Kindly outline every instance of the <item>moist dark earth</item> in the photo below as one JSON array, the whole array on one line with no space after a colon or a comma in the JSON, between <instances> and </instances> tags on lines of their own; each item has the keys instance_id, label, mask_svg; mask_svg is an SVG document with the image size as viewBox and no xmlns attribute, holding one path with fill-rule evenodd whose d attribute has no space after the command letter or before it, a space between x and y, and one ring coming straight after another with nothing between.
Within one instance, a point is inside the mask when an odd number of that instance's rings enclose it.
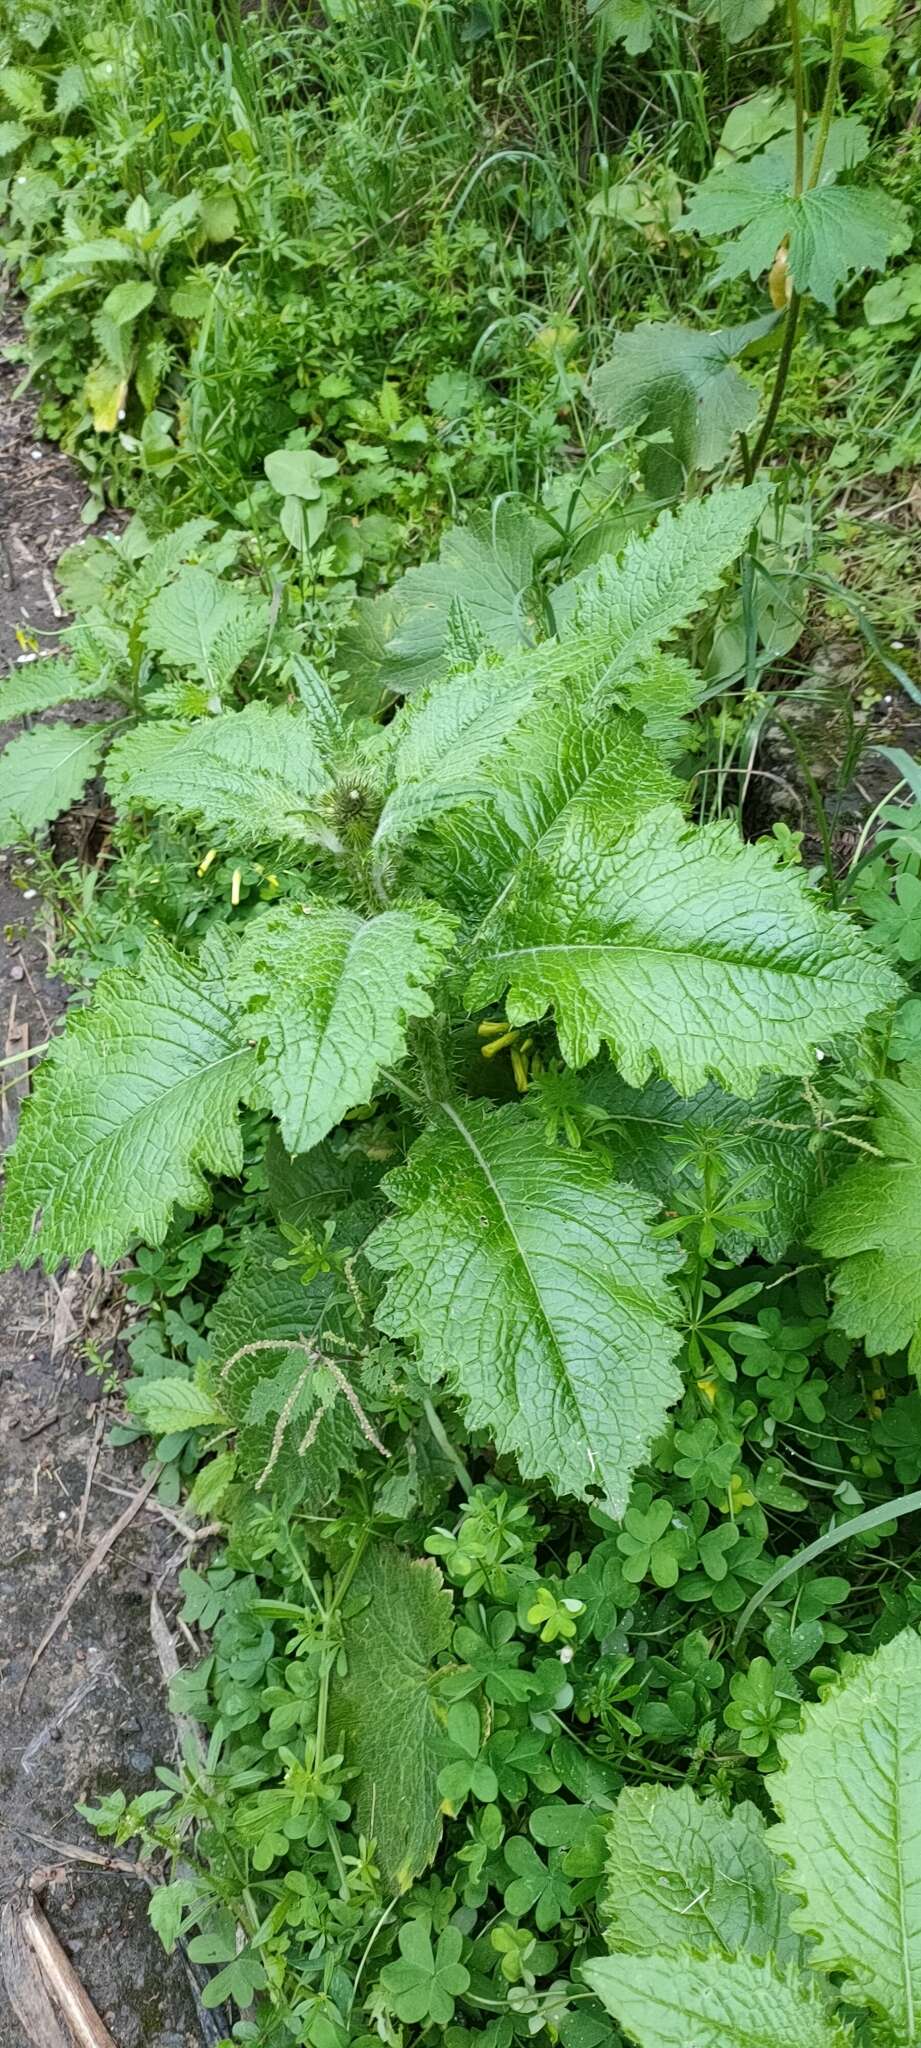
<instances>
[{"instance_id":1,"label":"moist dark earth","mask_svg":"<svg viewBox=\"0 0 921 2048\"><path fill-rule=\"evenodd\" d=\"M82 1346L112 1337L119 1313L117 1283L93 1268L50 1280L39 1271L0 1275L0 1901L25 1893L35 1872L52 1872L40 1885L43 1909L119 2048L196 2048L207 2037L180 1955L167 1960L147 1921L148 1886L144 1879L78 1859L77 1850L102 1858L107 1848L75 1813L75 1805L121 1784L130 1796L150 1784L154 1764L175 1753L165 1685L150 1630L150 1593L161 1580L159 1598L168 1621L175 1615L175 1568L187 1555L181 1534L154 1507L142 1509L82 1592L20 1694L32 1655L74 1578L140 1482L129 1453L107 1451L102 1380L84 1370ZM83 534L79 514L86 490L67 458L38 436L31 395L13 396L23 369L2 354L19 339L14 318L0 327L0 675L24 654L20 633L50 647L59 624L52 568L63 549ZM23 856L0 860L0 1056L16 1048L23 1025L33 1047L47 1040L67 993L49 973L47 931ZM0 2048L46 2047L40 2035L23 2032L0 1978ZM5 1086L3 1144L8 1146L17 1114L16 1066L0 1070ZM81 1523L88 1472L93 1479ZM15 730L0 728L0 744Z\"/></svg>"}]
</instances>

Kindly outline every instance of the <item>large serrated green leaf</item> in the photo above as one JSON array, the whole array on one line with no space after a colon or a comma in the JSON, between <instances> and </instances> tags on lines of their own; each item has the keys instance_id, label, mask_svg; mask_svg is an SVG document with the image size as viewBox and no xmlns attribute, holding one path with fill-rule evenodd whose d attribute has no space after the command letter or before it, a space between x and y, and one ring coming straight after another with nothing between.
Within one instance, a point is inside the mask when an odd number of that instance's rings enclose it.
<instances>
[{"instance_id":1,"label":"large serrated green leaf","mask_svg":"<svg viewBox=\"0 0 921 2048\"><path fill-rule=\"evenodd\" d=\"M588 12L604 48L616 41L621 42L629 55L641 54L651 46L656 16L654 0L588 0Z\"/></svg>"},{"instance_id":2,"label":"large serrated green leaf","mask_svg":"<svg viewBox=\"0 0 921 2048\"><path fill-rule=\"evenodd\" d=\"M33 833L40 832L75 802L99 765L108 737L108 728L57 723L40 727L13 740L0 757L0 846L15 845Z\"/></svg>"},{"instance_id":3,"label":"large serrated green leaf","mask_svg":"<svg viewBox=\"0 0 921 2048\"><path fill-rule=\"evenodd\" d=\"M538 703L581 705L584 724L593 725L596 714L587 710L595 696L605 711L618 702L642 714L652 739L671 741L696 697L687 671L657 652L691 618L742 549L768 498L765 486L729 487L662 516L649 534L630 537L622 558L604 557L580 578L559 636L523 653L483 657L472 669L450 676L405 708L395 721L394 764L396 787L385 805L376 834L379 846L409 836L432 818L485 798L498 753L527 722Z\"/></svg>"},{"instance_id":4,"label":"large serrated green leaf","mask_svg":"<svg viewBox=\"0 0 921 2048\"><path fill-rule=\"evenodd\" d=\"M333 1680L329 1716L330 1741L344 1753L347 1768L359 1774L349 1782L357 1827L377 1844L376 1859L388 1888L402 1893L432 1860L440 1837L441 1823L437 1778L444 1758L432 1697L432 1661L450 1640L452 1600L434 1563L411 1560L393 1547L379 1542L365 1556L352 1583L342 1634L346 1669Z\"/></svg>"},{"instance_id":5,"label":"large serrated green leaf","mask_svg":"<svg viewBox=\"0 0 921 2048\"><path fill-rule=\"evenodd\" d=\"M147 615L145 636L148 646L170 664L188 670L211 688L220 691L232 678L243 659L267 633L268 609L264 601L238 591L203 567L186 567L154 597Z\"/></svg>"},{"instance_id":6,"label":"large serrated green leaf","mask_svg":"<svg viewBox=\"0 0 921 2048\"><path fill-rule=\"evenodd\" d=\"M778 1887L776 1865L768 1847L764 1819L754 1806L744 1801L729 1813L715 1796L701 1800L688 1785L673 1789L647 1785L623 1790L608 1826L607 1883L601 1914L608 1948L621 1953L670 1956L689 1950L705 1955L715 1949L729 1956L741 1951L762 1959L771 1956L783 1966L803 1959L803 1941L788 1926L793 1900Z\"/></svg>"},{"instance_id":7,"label":"large serrated green leaf","mask_svg":"<svg viewBox=\"0 0 921 2048\"><path fill-rule=\"evenodd\" d=\"M755 279L769 269L782 242L787 245L788 274L799 292L808 292L833 309L838 291L849 277L866 269L882 269L905 216L901 206L876 187L847 188L834 182L840 170L850 168L867 153L867 133L857 121L844 120L833 125L820 183L793 196L793 140L786 135L746 161L719 165L702 182L685 213L683 226L706 238L719 238L719 264L713 284L747 274Z\"/></svg>"},{"instance_id":8,"label":"large serrated green leaf","mask_svg":"<svg viewBox=\"0 0 921 2048\"><path fill-rule=\"evenodd\" d=\"M689 1954L681 1957L617 1955L585 1963L581 1969L586 1982L639 2048L851 2048L851 2030L829 2017L820 1995L809 1979L784 1976L772 1962L760 1962L745 1954L729 1958L715 1954L703 1959Z\"/></svg>"},{"instance_id":9,"label":"large serrated green leaf","mask_svg":"<svg viewBox=\"0 0 921 2048\"><path fill-rule=\"evenodd\" d=\"M817 1939L812 1963L846 1975L844 1996L885 2016L906 2048L921 2038L921 1638L907 1629L873 1655L854 1662L834 1691L819 1704L805 1707L802 1731L779 1739L783 1769L771 1779L772 1798L783 1823L770 1832L770 1846L789 1866L788 1882L806 1901L795 1922Z\"/></svg>"},{"instance_id":10,"label":"large serrated green leaf","mask_svg":"<svg viewBox=\"0 0 921 2048\"><path fill-rule=\"evenodd\" d=\"M443 535L437 559L405 573L377 607L386 617L380 684L390 692L406 694L444 673L447 665L444 652L452 605L461 602L487 646L499 651L515 648L534 637L527 601L534 574L535 526L531 513L512 502L499 503L494 513L475 513L466 526L452 527Z\"/></svg>"},{"instance_id":11,"label":"large serrated green leaf","mask_svg":"<svg viewBox=\"0 0 921 2048\"><path fill-rule=\"evenodd\" d=\"M409 1019L432 1015L430 988L442 972L453 938L452 922L433 907L387 911L366 920L348 910L315 903L267 910L248 925L231 977L231 993L241 1007L241 1031L259 1046L261 1091L280 1121L285 1144L292 1153L309 1152L350 1110L372 1098L382 1067L404 1058Z\"/></svg>"},{"instance_id":12,"label":"large serrated green leaf","mask_svg":"<svg viewBox=\"0 0 921 2048\"><path fill-rule=\"evenodd\" d=\"M71 661L56 657L31 663L13 671L0 683L0 721L4 722L55 708L66 703L88 700L105 694L107 679L99 676L88 678L80 675ZM85 728L68 727L74 740L89 736Z\"/></svg>"},{"instance_id":13,"label":"large serrated green leaf","mask_svg":"<svg viewBox=\"0 0 921 2048\"><path fill-rule=\"evenodd\" d=\"M905 1066L899 1081L878 1084L887 1108L874 1127L873 1141L882 1157L861 1157L817 1200L812 1214L810 1241L826 1256L840 1261L833 1282L836 1322L850 1336L864 1340L872 1356L918 1345L921 1328L921 1065Z\"/></svg>"},{"instance_id":14,"label":"large serrated green leaf","mask_svg":"<svg viewBox=\"0 0 921 2048\"><path fill-rule=\"evenodd\" d=\"M684 1095L692 1095L711 1077L733 1094L751 1097L761 1074L796 1075L811 1064L824 1039L860 1028L873 1011L896 999L901 984L848 919L829 913L794 870L778 867L772 847L742 843L728 820L695 829L672 807L655 812L622 838L603 815L582 815L548 860L532 858L481 941L483 958L471 976L466 995L471 1008L490 1003L507 991L507 1014L515 1025L533 1021L553 1006L561 1049L568 1064L579 1068L596 1056L603 1040L627 1080L636 1087L658 1070Z\"/></svg>"},{"instance_id":15,"label":"large serrated green leaf","mask_svg":"<svg viewBox=\"0 0 921 2048\"><path fill-rule=\"evenodd\" d=\"M18 1139L9 1160L0 1242L4 1263L32 1264L41 1255L49 1271L63 1261L76 1262L91 1248L104 1264L122 1256L139 1237L155 1245L164 1237L175 1203L199 1210L209 1203L206 1173L239 1175L244 1160L236 1108L253 1079L254 1055L240 1048L225 1002L200 971L159 943L151 943L136 965L101 977L89 1008L71 1014L64 1039L55 1042L37 1074L33 1095L23 1106Z\"/></svg>"},{"instance_id":16,"label":"large serrated green leaf","mask_svg":"<svg viewBox=\"0 0 921 2048\"><path fill-rule=\"evenodd\" d=\"M539 699L525 723L481 767L476 802L461 804L436 819L413 852L411 874L467 920L483 921L492 914L529 854L537 850L548 856L555 841L582 809L603 803L623 829L660 804L676 798L680 789L660 752L644 735L639 719L614 712L588 721L583 714L576 681L563 695L548 691Z\"/></svg>"},{"instance_id":17,"label":"large serrated green leaf","mask_svg":"<svg viewBox=\"0 0 921 2048\"><path fill-rule=\"evenodd\" d=\"M736 435L750 425L758 412L758 394L733 366L734 359L770 331L778 316L769 314L742 326L700 332L675 323L643 324L615 337L613 354L592 376L591 393L596 412L612 425L671 433L668 449L659 452L676 467L710 470L726 459Z\"/></svg>"},{"instance_id":18,"label":"large serrated green leaf","mask_svg":"<svg viewBox=\"0 0 921 2048\"><path fill-rule=\"evenodd\" d=\"M235 845L321 843L330 835L316 815L315 800L330 784L330 772L315 746L309 714L254 702L239 712L229 712L189 724L171 721L148 721L114 746L107 767L107 785L120 807L149 806L176 820L197 819L206 833L229 833Z\"/></svg>"},{"instance_id":19,"label":"large serrated green leaf","mask_svg":"<svg viewBox=\"0 0 921 2048\"><path fill-rule=\"evenodd\" d=\"M501 1450L515 1454L524 1477L547 1476L556 1491L586 1498L601 1492L618 1515L626 1505L631 1477L681 1388L674 1364L676 1302L668 1284L677 1254L651 1233L649 1199L615 1182L603 1161L554 1149L539 1130L511 1112L469 1103L461 1111L446 1106L385 1185L397 1212L369 1241L368 1256L392 1277L377 1317L381 1329L415 1343L425 1375L435 1381L447 1373L471 1428L487 1430Z\"/></svg>"}]
</instances>

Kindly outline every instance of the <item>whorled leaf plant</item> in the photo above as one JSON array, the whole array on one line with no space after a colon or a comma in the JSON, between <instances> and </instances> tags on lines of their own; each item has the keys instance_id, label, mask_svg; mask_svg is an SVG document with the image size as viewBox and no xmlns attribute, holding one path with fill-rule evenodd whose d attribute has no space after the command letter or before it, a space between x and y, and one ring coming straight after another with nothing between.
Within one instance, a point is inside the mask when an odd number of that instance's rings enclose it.
<instances>
[{"instance_id":1,"label":"whorled leaf plant","mask_svg":"<svg viewBox=\"0 0 921 2048\"><path fill-rule=\"evenodd\" d=\"M109 779L119 801L271 849L292 878L286 898L249 916L238 939L212 936L191 960L156 942L133 972L108 974L41 1069L10 1166L1 1240L5 1260L116 1258L137 1239L162 1240L174 1204L203 1208L209 1175L241 1172L241 1105L277 1119L286 1150L309 1162L343 1117L374 1103L419 1132L384 1180L359 1230L352 1204L350 1236L374 1282L367 1289L379 1332L412 1348L423 1384L446 1382L470 1425L559 1492L625 1509L631 1477L679 1392L677 1254L635 1161L559 1145L529 1108L528 1057L579 1069L605 1055L633 1089L657 1074L687 1098L714 1081L771 1119L763 1087L810 1071L818 1044L855 1032L898 995L897 978L850 921L827 910L804 876L723 825L690 824L668 758L695 687L688 668L666 649L742 550L766 498L759 485L725 490L690 505L597 566L562 603L560 634L530 650L462 655L382 727L344 724L312 670L296 707L242 709L140 728L115 744ZM233 1430L272 1416L262 1478L294 1444L314 1445L304 1420L310 1372L323 1367L330 1312L322 1278L303 1287L276 1330L244 1329L210 1386L211 1418ZM273 1403L253 1389L252 1342L305 1343ZM495 1051L510 1045L521 1098L464 1065L478 1019ZM240 1358L250 1348L245 1411L233 1399ZM160 641L175 641L166 592L157 600Z\"/></svg>"}]
</instances>

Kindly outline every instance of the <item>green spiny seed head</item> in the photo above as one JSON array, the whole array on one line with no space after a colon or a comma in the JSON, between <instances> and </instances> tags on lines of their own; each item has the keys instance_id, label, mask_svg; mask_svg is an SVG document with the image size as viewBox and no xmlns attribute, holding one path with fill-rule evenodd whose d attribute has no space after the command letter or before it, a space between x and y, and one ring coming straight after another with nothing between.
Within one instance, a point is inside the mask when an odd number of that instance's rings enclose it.
<instances>
[{"instance_id":1,"label":"green spiny seed head","mask_svg":"<svg viewBox=\"0 0 921 2048\"><path fill-rule=\"evenodd\" d=\"M361 776L341 778L334 787L330 799L330 808L336 831L344 844L367 845L372 837L380 815L381 801L379 796Z\"/></svg>"}]
</instances>

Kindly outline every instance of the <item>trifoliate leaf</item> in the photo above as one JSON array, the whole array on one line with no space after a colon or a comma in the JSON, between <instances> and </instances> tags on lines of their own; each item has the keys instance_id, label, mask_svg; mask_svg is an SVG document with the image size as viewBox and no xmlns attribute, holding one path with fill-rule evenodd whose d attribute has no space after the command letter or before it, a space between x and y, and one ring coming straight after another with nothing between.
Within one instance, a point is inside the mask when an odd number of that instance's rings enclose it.
<instances>
[{"instance_id":1,"label":"trifoliate leaf","mask_svg":"<svg viewBox=\"0 0 921 2048\"><path fill-rule=\"evenodd\" d=\"M649 1199L616 1183L598 1158L560 1152L514 1113L470 1103L461 1111L445 1107L410 1153L406 1166L385 1180L397 1213L368 1242L369 1259L392 1276L376 1320L387 1333L411 1338L430 1381L447 1375L471 1428L487 1430L501 1451L515 1454L524 1478L547 1476L556 1491L586 1498L601 1491L618 1515L626 1505L630 1479L681 1387L675 1368L674 1298L667 1284L676 1254L651 1233Z\"/></svg>"},{"instance_id":2,"label":"trifoliate leaf","mask_svg":"<svg viewBox=\"0 0 921 2048\"><path fill-rule=\"evenodd\" d=\"M873 1129L872 1140L883 1158L861 1157L816 1201L809 1240L828 1257L841 1261L832 1282L836 1303L834 1320L848 1335L863 1340L872 1356L915 1344L921 1335L921 1064L906 1066L899 1081L877 1084L886 1108Z\"/></svg>"},{"instance_id":3,"label":"trifoliate leaf","mask_svg":"<svg viewBox=\"0 0 921 2048\"><path fill-rule=\"evenodd\" d=\"M57 657L29 663L11 672L0 684L0 723L33 714L70 702L85 701L104 694L107 678L98 676L86 677L79 674L71 661ZM81 740L90 736L87 729L69 727L71 740Z\"/></svg>"},{"instance_id":4,"label":"trifoliate leaf","mask_svg":"<svg viewBox=\"0 0 921 2048\"><path fill-rule=\"evenodd\" d=\"M656 452L687 472L697 469L710 470L726 459L736 434L750 426L758 411L758 395L733 366L733 360L776 325L777 315L770 314L741 326L700 333L677 323L643 324L615 338L613 354L593 375L591 393L598 415L615 426L670 432L670 444Z\"/></svg>"},{"instance_id":5,"label":"trifoliate leaf","mask_svg":"<svg viewBox=\"0 0 921 2048\"><path fill-rule=\"evenodd\" d=\"M749 1102L728 1095L712 1083L687 1101L662 1080L650 1080L642 1090L632 1090L608 1063L584 1076L584 1096L611 1120L604 1133L619 1173L651 1192L666 1208L680 1213L700 1203L705 1160L719 1165L722 1189L739 1188L739 1201L752 1213L742 1222L716 1220L717 1240L740 1263L755 1245L768 1260L778 1259L793 1240L804 1237L807 1219L818 1191L847 1148L829 1136L820 1147L813 1145L814 1121L799 1083L764 1081Z\"/></svg>"},{"instance_id":6,"label":"trifoliate leaf","mask_svg":"<svg viewBox=\"0 0 921 2048\"><path fill-rule=\"evenodd\" d=\"M243 660L265 636L269 616L265 602L236 590L203 567L185 567L176 579L158 592L148 611L145 630L146 644L167 663L186 669L218 693L231 679Z\"/></svg>"},{"instance_id":7,"label":"trifoliate leaf","mask_svg":"<svg viewBox=\"0 0 921 2048\"><path fill-rule=\"evenodd\" d=\"M760 1962L744 1954L729 1958L714 1954L702 1959L689 1954L679 1957L617 1955L585 1963L581 1973L591 1989L639 2048L724 2048L852 2048L850 2030L829 2017L822 1996L808 1978L785 1977L773 1962Z\"/></svg>"},{"instance_id":8,"label":"trifoliate leaf","mask_svg":"<svg viewBox=\"0 0 921 2048\"><path fill-rule=\"evenodd\" d=\"M565 1062L579 1068L595 1057L603 1040L630 1085L640 1087L655 1070L684 1095L694 1094L711 1076L730 1092L750 1098L762 1073L797 1075L810 1066L824 1039L860 1028L873 1011L896 999L901 984L848 919L828 912L795 870L777 867L772 847L742 843L728 820L696 829L670 806L652 814L620 838L603 811L581 814L546 860L532 855L480 942L482 957L468 984L467 1001L472 1009L495 1002L507 988L507 1015L515 1025L537 1020L552 1006Z\"/></svg>"},{"instance_id":9,"label":"trifoliate leaf","mask_svg":"<svg viewBox=\"0 0 921 2048\"><path fill-rule=\"evenodd\" d=\"M0 756L0 846L11 846L42 830L77 800L91 776L96 772L107 742L107 729L100 726L74 726L63 722L39 727L15 739Z\"/></svg>"},{"instance_id":10,"label":"trifoliate leaf","mask_svg":"<svg viewBox=\"0 0 921 2048\"><path fill-rule=\"evenodd\" d=\"M65 1260L76 1263L91 1248L105 1265L123 1255L138 1237L155 1246L162 1241L176 1202L194 1211L208 1207L207 1173L239 1175L244 1161L236 1108L253 1077L254 1055L240 1048L224 999L201 972L157 941L130 969L113 971L100 979L90 1007L72 1013L64 1037L52 1045L36 1076L33 1095L23 1105L19 1136L9 1161L2 1224L2 1250L5 1263L32 1264L40 1254L49 1271Z\"/></svg>"},{"instance_id":11,"label":"trifoliate leaf","mask_svg":"<svg viewBox=\"0 0 921 2048\"><path fill-rule=\"evenodd\" d=\"M712 279L714 284L746 274L755 279L770 269L780 244L786 244L788 273L797 291L808 292L833 309L838 290L850 276L867 269L882 269L905 216L901 207L876 187L844 188L834 182L839 171L860 162L869 144L860 123L851 120L834 123L819 184L792 196L793 140L783 135L747 161L715 167L699 187L683 218L686 228L707 238L719 238L720 263ZM812 139L807 137L807 162Z\"/></svg>"},{"instance_id":12,"label":"trifoliate leaf","mask_svg":"<svg viewBox=\"0 0 921 2048\"><path fill-rule=\"evenodd\" d=\"M782 1824L768 1835L772 1850L790 1866L785 1881L806 1900L794 1921L817 1939L811 1962L846 1976L842 1994L850 2003L869 2006L890 2021L894 2038L908 2043L916 2034L921 1990L921 1638L907 1629L874 1654L853 1663L830 1696L805 1708L802 1731L778 1739L784 1768L769 1781Z\"/></svg>"},{"instance_id":13,"label":"trifoliate leaf","mask_svg":"<svg viewBox=\"0 0 921 2048\"><path fill-rule=\"evenodd\" d=\"M802 1960L803 1942L788 1927L793 1900L778 1887L776 1864L768 1848L764 1819L753 1805L743 1801L730 1814L716 1797L700 1799L690 1787L640 1786L622 1791L607 1830L607 1884L601 1914L606 1942L613 1952L677 1957L685 1949L704 1955L715 1949L729 1957L742 1950L762 1960L772 1955L782 1966Z\"/></svg>"},{"instance_id":14,"label":"trifoliate leaf","mask_svg":"<svg viewBox=\"0 0 921 2048\"><path fill-rule=\"evenodd\" d=\"M254 702L242 710L186 724L175 721L148 721L115 745L107 767L107 785L121 809L145 805L177 820L198 819L205 833L224 832L238 845L328 842L328 830L318 818L314 802L329 785L330 774L315 745L309 714Z\"/></svg>"},{"instance_id":15,"label":"trifoliate leaf","mask_svg":"<svg viewBox=\"0 0 921 2048\"><path fill-rule=\"evenodd\" d=\"M434 1563L415 1561L389 1545L375 1541L352 1580L342 1634L346 1671L334 1678L330 1699L329 1740L344 1753L346 1767L359 1775L349 1781L356 1828L377 1843L376 1860L388 1887L400 1894L432 1861L442 1829L437 1777L445 1759L432 1699L432 1661L450 1640L452 1600Z\"/></svg>"},{"instance_id":16,"label":"trifoliate leaf","mask_svg":"<svg viewBox=\"0 0 921 2048\"><path fill-rule=\"evenodd\" d=\"M241 1033L259 1046L261 1095L280 1120L285 1144L291 1153L308 1152L354 1107L372 1099L382 1068L404 1058L409 1019L432 1014L429 988L442 972L453 935L452 923L433 907L414 911L391 910L365 920L348 910L315 904L267 910L248 925L232 973L231 990L241 1009Z\"/></svg>"},{"instance_id":17,"label":"trifoliate leaf","mask_svg":"<svg viewBox=\"0 0 921 2048\"><path fill-rule=\"evenodd\" d=\"M337 1492L341 1473L354 1466L361 1439L353 1411L320 1366L313 1364L297 1340L304 1338L321 1353L324 1331L343 1339L342 1297L351 1304L344 1282L332 1273L318 1273L307 1287L281 1260L290 1248L282 1238L264 1232L250 1241L230 1283L221 1294L208 1322L213 1394L234 1431L240 1473L257 1492L289 1509L301 1504L307 1513L319 1514ZM300 1448L319 1408L324 1410L308 1448Z\"/></svg>"}]
</instances>

